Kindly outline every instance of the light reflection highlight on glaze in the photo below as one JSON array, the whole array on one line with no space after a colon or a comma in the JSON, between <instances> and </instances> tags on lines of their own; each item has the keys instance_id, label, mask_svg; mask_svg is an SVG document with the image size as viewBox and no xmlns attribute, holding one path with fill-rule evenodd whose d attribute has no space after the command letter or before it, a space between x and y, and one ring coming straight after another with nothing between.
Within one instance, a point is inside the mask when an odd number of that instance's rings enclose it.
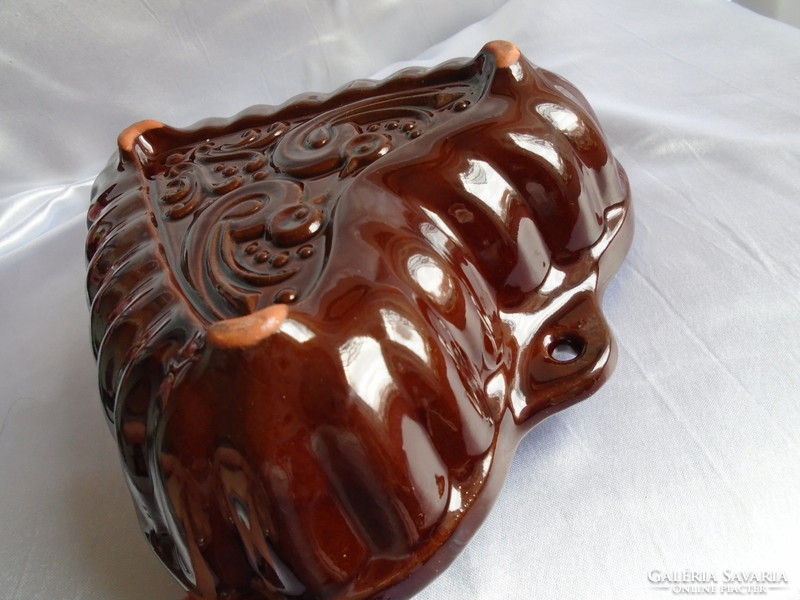
<instances>
[{"instance_id":1,"label":"light reflection highlight on glaze","mask_svg":"<svg viewBox=\"0 0 800 600\"><path fill-rule=\"evenodd\" d=\"M415 494L423 510L423 526L428 527L438 521L447 506L449 482L448 470L432 443L431 439L422 426L408 416L404 416L401 425L403 444L403 450L406 456L410 475L415 487Z\"/></svg>"},{"instance_id":2,"label":"light reflection highlight on glaze","mask_svg":"<svg viewBox=\"0 0 800 600\"><path fill-rule=\"evenodd\" d=\"M501 400L505 397L507 385L506 378L504 372L500 370L490 378L486 384L485 389L487 398L495 400Z\"/></svg>"},{"instance_id":3,"label":"light reflection highlight on glaze","mask_svg":"<svg viewBox=\"0 0 800 600\"><path fill-rule=\"evenodd\" d=\"M454 291L454 283L441 267L437 264L436 260L432 257L420 254L414 254L408 260L407 265L408 271L412 279L426 294L430 298L440 305L445 305L453 295Z\"/></svg>"},{"instance_id":4,"label":"light reflection highlight on glaze","mask_svg":"<svg viewBox=\"0 0 800 600\"><path fill-rule=\"evenodd\" d=\"M563 106L553 103L541 103L536 106L536 111L557 129L566 135L573 137L580 137L584 135L586 131L586 127L576 114L571 110Z\"/></svg>"},{"instance_id":5,"label":"light reflection highlight on glaze","mask_svg":"<svg viewBox=\"0 0 800 600\"><path fill-rule=\"evenodd\" d=\"M464 173L460 173L459 177L466 191L480 200L496 214L503 222L507 221L510 208L513 199L514 191L504 177L491 165L483 160L475 159L469 159L469 170Z\"/></svg>"},{"instance_id":6,"label":"light reflection highlight on glaze","mask_svg":"<svg viewBox=\"0 0 800 600\"><path fill-rule=\"evenodd\" d=\"M287 319L280 325L280 331L301 344L309 341L315 337L315 334L308 327L294 319Z\"/></svg>"},{"instance_id":7,"label":"light reflection highlight on glaze","mask_svg":"<svg viewBox=\"0 0 800 600\"><path fill-rule=\"evenodd\" d=\"M517 287L524 293L529 293L535 290L545 280L550 259L549 251L534 221L528 217L523 217L519 222L517 234L518 254L517 262L507 279L508 284Z\"/></svg>"},{"instance_id":8,"label":"light reflection highlight on glaze","mask_svg":"<svg viewBox=\"0 0 800 600\"><path fill-rule=\"evenodd\" d=\"M515 133L513 132L508 135L516 145L522 149L538 156L546 161L564 178L566 174L565 164L558 151L554 146L551 141L525 133Z\"/></svg>"},{"instance_id":9,"label":"light reflection highlight on glaze","mask_svg":"<svg viewBox=\"0 0 800 600\"><path fill-rule=\"evenodd\" d=\"M343 367L347 381L352 389L362 400L366 404L377 412L381 412L387 398L395 386L394 382L384 359L380 344L373 338L366 336L357 336L347 340L339 349Z\"/></svg>"},{"instance_id":10,"label":"light reflection highlight on glaze","mask_svg":"<svg viewBox=\"0 0 800 600\"><path fill-rule=\"evenodd\" d=\"M419 332L409 320L391 309L385 308L381 308L380 312L388 339L405 347L418 357L426 364L430 364L430 358L426 344Z\"/></svg>"}]
</instances>

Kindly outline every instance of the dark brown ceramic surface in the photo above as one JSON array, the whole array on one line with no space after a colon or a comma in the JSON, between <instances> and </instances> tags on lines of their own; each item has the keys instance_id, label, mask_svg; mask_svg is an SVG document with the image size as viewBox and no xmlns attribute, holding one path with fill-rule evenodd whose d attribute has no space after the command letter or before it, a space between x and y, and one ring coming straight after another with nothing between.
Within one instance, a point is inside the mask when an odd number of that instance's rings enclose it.
<instances>
[{"instance_id":1,"label":"dark brown ceramic surface","mask_svg":"<svg viewBox=\"0 0 800 600\"><path fill-rule=\"evenodd\" d=\"M481 523L498 492L517 443L536 422L593 392L608 376L615 352L597 297L622 260L632 237L628 185L582 95L560 77L531 65L511 43L493 41L473 59L452 61L430 70L409 69L381 82L357 81L328 96L302 95L279 107L255 107L228 121L208 121L182 131L148 120L120 134L119 152L95 183L87 244L93 344L98 357L101 395L120 447L125 472L146 536L161 559L196 599L397 599L410 597L448 565ZM577 356L559 357L565 343Z\"/></svg>"}]
</instances>

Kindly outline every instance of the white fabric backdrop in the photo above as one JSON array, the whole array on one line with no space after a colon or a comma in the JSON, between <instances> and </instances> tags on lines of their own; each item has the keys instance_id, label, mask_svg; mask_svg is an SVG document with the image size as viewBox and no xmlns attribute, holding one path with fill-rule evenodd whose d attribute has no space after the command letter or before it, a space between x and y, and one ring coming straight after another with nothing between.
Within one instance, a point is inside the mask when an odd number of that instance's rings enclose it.
<instances>
[{"instance_id":1,"label":"white fabric backdrop","mask_svg":"<svg viewBox=\"0 0 800 600\"><path fill-rule=\"evenodd\" d=\"M84 220L91 180L112 153L117 132L137 119L154 118L179 127L209 116L227 116L255 103L279 103L302 90L330 90L352 78L387 74L410 63L430 65L455 56L473 56L488 39L512 39L532 61L566 76L587 95L632 183L637 231L632 250L605 297L604 307L621 349L616 373L597 395L537 426L520 447L503 493L488 520L454 565L417 597L421 600L468 598L487 600L657 599L675 596L647 581L650 571L704 571L722 579L724 570L781 572L789 582L765 594L769 599L800 599L800 115L800 31L722 0L559 0L460 1L387 0L360 5L342 0L254 0L190 3L6 1L0 7L0 504L0 598L11 600L180 600L181 592L159 565L140 535L99 404L89 343L83 260Z\"/></svg>"}]
</instances>

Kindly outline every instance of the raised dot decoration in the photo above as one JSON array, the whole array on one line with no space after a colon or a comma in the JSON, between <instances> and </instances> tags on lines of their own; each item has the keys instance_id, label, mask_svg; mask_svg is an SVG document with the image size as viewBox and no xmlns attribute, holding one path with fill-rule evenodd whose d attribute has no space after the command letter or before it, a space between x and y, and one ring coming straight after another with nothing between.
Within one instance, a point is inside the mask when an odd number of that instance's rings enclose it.
<instances>
[{"instance_id":1,"label":"raised dot decoration","mask_svg":"<svg viewBox=\"0 0 800 600\"><path fill-rule=\"evenodd\" d=\"M274 244L280 247L288 247L300 244L312 238L322 227L325 215L321 209L315 205L299 204L286 206L273 215L268 224L268 233Z\"/></svg>"},{"instance_id":2,"label":"raised dot decoration","mask_svg":"<svg viewBox=\"0 0 800 600\"><path fill-rule=\"evenodd\" d=\"M345 147L343 151L347 161L342 172L343 175L347 175L373 162L390 151L392 144L392 140L389 135L381 133L364 133L353 138Z\"/></svg>"},{"instance_id":3,"label":"raised dot decoration","mask_svg":"<svg viewBox=\"0 0 800 600\"><path fill-rule=\"evenodd\" d=\"M288 253L277 254L272 256L270 263L272 267L277 268L281 268L286 266L289 262L290 258Z\"/></svg>"},{"instance_id":4,"label":"raised dot decoration","mask_svg":"<svg viewBox=\"0 0 800 600\"><path fill-rule=\"evenodd\" d=\"M296 301L298 297L298 292L296 288L292 287L287 287L277 292L274 298L275 302L285 304L292 303Z\"/></svg>"}]
</instances>

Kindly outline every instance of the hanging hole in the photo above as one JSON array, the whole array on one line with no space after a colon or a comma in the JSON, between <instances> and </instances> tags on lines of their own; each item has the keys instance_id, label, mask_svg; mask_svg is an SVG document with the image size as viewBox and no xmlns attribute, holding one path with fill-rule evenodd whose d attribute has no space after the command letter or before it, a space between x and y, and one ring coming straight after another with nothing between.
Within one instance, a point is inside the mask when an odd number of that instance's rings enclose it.
<instances>
[{"instance_id":1,"label":"hanging hole","mask_svg":"<svg viewBox=\"0 0 800 600\"><path fill-rule=\"evenodd\" d=\"M568 336L559 338L552 342L548 348L548 353L553 360L559 363L569 363L576 360L583 352L585 348L585 343L582 338L575 336Z\"/></svg>"}]
</instances>

